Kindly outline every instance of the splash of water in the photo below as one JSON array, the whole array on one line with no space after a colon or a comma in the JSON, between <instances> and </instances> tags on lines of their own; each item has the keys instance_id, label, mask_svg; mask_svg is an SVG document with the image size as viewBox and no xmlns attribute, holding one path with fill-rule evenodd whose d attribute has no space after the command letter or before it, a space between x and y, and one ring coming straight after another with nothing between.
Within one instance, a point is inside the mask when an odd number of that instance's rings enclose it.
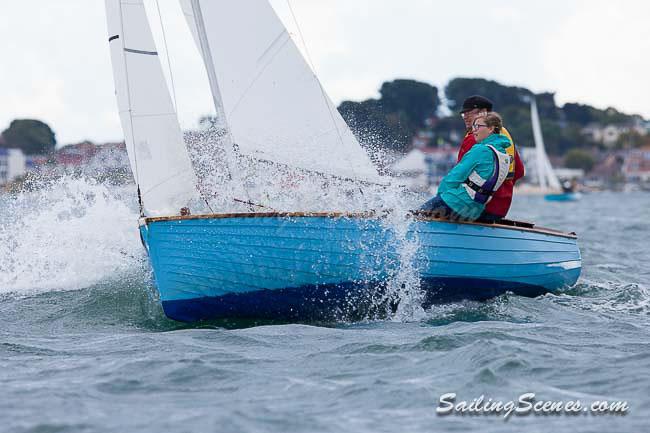
<instances>
[{"instance_id":1,"label":"splash of water","mask_svg":"<svg viewBox=\"0 0 650 433\"><path fill-rule=\"evenodd\" d=\"M0 293L26 294L57 290L74 290L121 279L128 274L145 272L147 262L139 240L137 225L138 216L132 185L121 187L98 182L91 177L67 177L42 183L35 192L22 192L4 200L0 235ZM222 149L221 137L214 129L184 135L194 167L200 180L200 189L210 209L199 211L228 212L266 211L315 212L332 211L349 212L374 210L385 215L380 221L385 230L390 231L392 261L385 283L385 291L378 303L389 306L387 313L394 320L404 321L417 320L423 315L417 256L419 243L407 210L413 208L416 198L388 179L386 185L370 185L308 173L298 169L243 157L232 160L232 155ZM252 205L233 200L238 197ZM389 307L397 305L396 312Z\"/></svg>"},{"instance_id":2,"label":"splash of water","mask_svg":"<svg viewBox=\"0 0 650 433\"><path fill-rule=\"evenodd\" d=\"M393 259L389 265L383 292L380 296L370 295L371 301L376 310L387 309L381 315L386 315L400 321L418 320L424 313L421 307L423 298L417 261L419 242L408 211L414 207L418 198L409 194L391 178L387 178L384 185L363 183L337 178L245 156L237 156L224 150L224 134L216 128L186 134L185 138L202 190L212 209L221 212L273 211L288 212L358 212L375 211L382 215L381 224L384 230L390 232L391 245L387 246ZM372 151L373 160L380 166L386 166L386 155ZM376 280L377 274L376 266L371 263L368 267L368 281ZM373 248L362 244L361 248Z\"/></svg>"},{"instance_id":3,"label":"splash of water","mask_svg":"<svg viewBox=\"0 0 650 433\"><path fill-rule=\"evenodd\" d=\"M425 317L425 312L422 306L424 299L424 292L420 285L420 272L418 268L416 259L418 255L419 247L419 240L416 235L411 238L407 237L410 232L403 231L398 224L396 232L398 241L399 266L397 272L391 276L388 282L388 294L397 300L397 308L395 312L392 316L392 320L403 322L420 320Z\"/></svg>"},{"instance_id":4,"label":"splash of water","mask_svg":"<svg viewBox=\"0 0 650 433\"><path fill-rule=\"evenodd\" d=\"M57 290L73 290L87 287L100 282L120 277L136 270L141 271L144 261L143 250L139 241L137 223L138 213L130 203L136 202L130 190L103 185L91 179L66 176L59 179L48 181L33 192L22 192L15 195L2 197L0 232L0 293L15 293L21 295Z\"/></svg>"}]
</instances>

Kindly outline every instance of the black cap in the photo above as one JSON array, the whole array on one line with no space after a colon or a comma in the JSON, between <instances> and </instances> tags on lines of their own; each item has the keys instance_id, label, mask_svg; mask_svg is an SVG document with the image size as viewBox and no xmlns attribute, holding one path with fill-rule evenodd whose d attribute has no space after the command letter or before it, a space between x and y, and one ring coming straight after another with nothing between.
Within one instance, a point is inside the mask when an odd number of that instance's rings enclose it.
<instances>
[{"instance_id":1,"label":"black cap","mask_svg":"<svg viewBox=\"0 0 650 433\"><path fill-rule=\"evenodd\" d=\"M488 111L492 111L493 105L492 101L482 96L478 95L474 95L467 98L463 103L462 108L460 112L463 113L470 111L474 109L485 109Z\"/></svg>"}]
</instances>

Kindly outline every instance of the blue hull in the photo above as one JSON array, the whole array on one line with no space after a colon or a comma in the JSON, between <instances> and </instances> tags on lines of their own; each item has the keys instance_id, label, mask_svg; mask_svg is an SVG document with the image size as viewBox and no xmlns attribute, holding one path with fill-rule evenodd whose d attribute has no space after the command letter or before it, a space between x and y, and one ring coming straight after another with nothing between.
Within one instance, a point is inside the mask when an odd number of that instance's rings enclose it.
<instances>
[{"instance_id":1,"label":"blue hull","mask_svg":"<svg viewBox=\"0 0 650 433\"><path fill-rule=\"evenodd\" d=\"M583 196L579 193L563 193L559 194L551 194L545 195L545 199L548 201L560 201L564 202L569 201L577 201L581 199L582 197Z\"/></svg>"},{"instance_id":2,"label":"blue hull","mask_svg":"<svg viewBox=\"0 0 650 433\"><path fill-rule=\"evenodd\" d=\"M385 284L406 265L420 280L425 305L466 299L485 300L508 291L527 296L534 296L575 284L581 271L581 258L575 237L551 231L429 220L414 220L401 237L378 219L362 217L235 215L189 218L149 219L141 227L141 235L149 253L164 312L172 319L188 322L207 319L238 318L255 318L277 320L348 320L363 317L374 308L391 307Z\"/></svg>"}]
</instances>

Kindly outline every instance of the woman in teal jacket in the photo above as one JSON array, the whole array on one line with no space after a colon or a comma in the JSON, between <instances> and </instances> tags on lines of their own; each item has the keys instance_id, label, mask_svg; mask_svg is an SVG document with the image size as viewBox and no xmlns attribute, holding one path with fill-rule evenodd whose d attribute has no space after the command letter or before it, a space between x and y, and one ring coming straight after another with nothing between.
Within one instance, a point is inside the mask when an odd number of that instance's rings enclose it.
<instances>
[{"instance_id":1,"label":"woman in teal jacket","mask_svg":"<svg viewBox=\"0 0 650 433\"><path fill-rule=\"evenodd\" d=\"M502 128L502 119L498 113L492 112L475 120L472 126L472 131L477 143L465 154L461 160L442 180L438 189L438 194L423 205L420 210L436 212L453 220L465 220L474 221L480 217L492 195L500 186L506 178L510 163L510 157L506 152L506 148L511 144L508 138L500 133Z\"/></svg>"}]
</instances>

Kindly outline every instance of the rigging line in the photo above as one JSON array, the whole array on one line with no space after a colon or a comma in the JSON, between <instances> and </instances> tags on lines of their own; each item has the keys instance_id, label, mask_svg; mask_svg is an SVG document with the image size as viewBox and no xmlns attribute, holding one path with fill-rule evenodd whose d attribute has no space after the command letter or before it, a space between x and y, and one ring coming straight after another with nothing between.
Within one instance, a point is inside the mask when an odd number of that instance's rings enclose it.
<instances>
[{"instance_id":1,"label":"rigging line","mask_svg":"<svg viewBox=\"0 0 650 433\"><path fill-rule=\"evenodd\" d=\"M167 64L170 76L170 81L175 111L178 112L178 110L176 94L173 75L170 58L168 46L166 38L166 34L161 13L159 4L159 0L156 0L156 5L163 37L163 41L165 49Z\"/></svg>"},{"instance_id":2,"label":"rigging line","mask_svg":"<svg viewBox=\"0 0 650 433\"><path fill-rule=\"evenodd\" d=\"M122 52L126 82L126 88L127 94L129 119L130 123L131 140L133 148L134 170L134 174L137 186L138 194L138 199L140 214L140 216L144 216L144 207L140 191L139 172L137 158L137 151L135 141L133 118L131 99L131 94L129 82L128 65L126 58L126 54L124 50L125 46L124 20L122 4L120 0L119 5L120 24Z\"/></svg>"},{"instance_id":3,"label":"rigging line","mask_svg":"<svg viewBox=\"0 0 650 433\"><path fill-rule=\"evenodd\" d=\"M296 26L301 41L304 48L307 61L318 84L326 106L330 115L333 124L336 130L341 145L344 145L342 135L329 102L329 100L321 82L316 73L316 69L311 57L306 43L301 29L291 4L290 0L286 0L289 9L293 20ZM353 172L355 172L354 168L351 167Z\"/></svg>"},{"instance_id":4,"label":"rigging line","mask_svg":"<svg viewBox=\"0 0 650 433\"><path fill-rule=\"evenodd\" d=\"M191 170L182 170L178 172L171 175L157 183L151 186L145 192L144 190L144 194L148 194L148 193L172 180L181 176L189 172L191 172Z\"/></svg>"},{"instance_id":5,"label":"rigging line","mask_svg":"<svg viewBox=\"0 0 650 433\"><path fill-rule=\"evenodd\" d=\"M233 197L233 201L245 204L247 204L250 206L258 207L263 208L270 209L274 211L276 211L274 208L267 206L251 202L250 200L247 201L236 198Z\"/></svg>"}]
</instances>

